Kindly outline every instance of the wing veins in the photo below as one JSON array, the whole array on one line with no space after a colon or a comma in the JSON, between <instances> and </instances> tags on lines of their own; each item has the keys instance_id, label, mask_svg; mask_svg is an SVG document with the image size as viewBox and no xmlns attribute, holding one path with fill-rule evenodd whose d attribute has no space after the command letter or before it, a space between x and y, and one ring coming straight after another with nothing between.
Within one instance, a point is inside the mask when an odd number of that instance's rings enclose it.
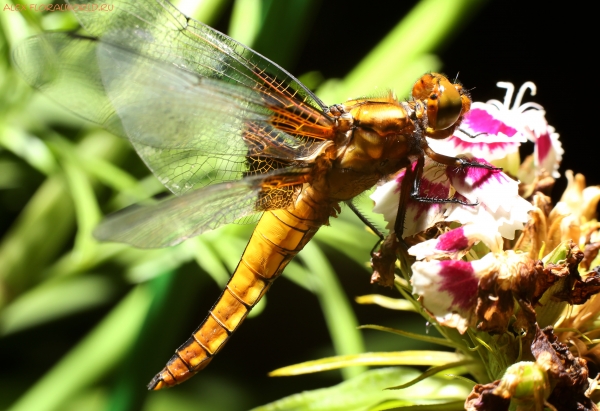
<instances>
[{"instance_id":1,"label":"wing veins","mask_svg":"<svg viewBox=\"0 0 600 411\"><path fill-rule=\"evenodd\" d=\"M272 89L274 85L269 83L265 86L264 79L257 75L258 71L271 67L282 74L287 81L281 80L281 83L290 82L283 92L292 98L302 89L304 93L303 101L312 106L307 100L308 97L315 103L317 108L324 109L325 105L309 90L292 75L280 66L231 38L190 17L186 16L171 4L163 1L154 1L160 10L149 9L154 19L147 19L125 7L118 7L121 11L143 23L149 28L154 28L154 33L163 33L163 43L166 37L170 38L175 47L165 47L158 43L153 43L155 51L161 51L162 55L183 61L189 65L201 67L225 78L234 83L239 83L248 87L257 88ZM197 59L185 58L185 51L194 51L205 59L214 61L216 66L204 65ZM240 66L249 70L254 75L250 75L227 60L219 60L214 52L210 54L210 50L218 51ZM176 29L175 35L166 25L158 22L161 16L167 18L168 14L170 22ZM251 60L252 56L265 63L262 69ZM209 46L203 49L196 45L199 39ZM285 90L294 84L294 93L290 93ZM187 67L180 67L182 69L199 75ZM219 70L216 65L222 65L227 69ZM183 54L172 52L181 48ZM100 29L108 30L108 24ZM186 38L196 41L187 42ZM244 81L249 82L252 86L247 85ZM241 79L233 77L237 74Z\"/></svg>"}]
</instances>

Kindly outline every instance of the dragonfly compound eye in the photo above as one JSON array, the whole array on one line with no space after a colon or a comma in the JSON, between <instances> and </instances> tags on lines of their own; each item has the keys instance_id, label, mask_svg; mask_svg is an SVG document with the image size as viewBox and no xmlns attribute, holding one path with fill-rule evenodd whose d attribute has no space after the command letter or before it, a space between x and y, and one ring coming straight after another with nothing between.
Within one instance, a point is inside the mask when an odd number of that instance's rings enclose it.
<instances>
[{"instance_id":1,"label":"dragonfly compound eye","mask_svg":"<svg viewBox=\"0 0 600 411\"><path fill-rule=\"evenodd\" d=\"M463 93L461 93L462 87L451 82L443 75L436 73L429 73L422 76L414 85L412 94L414 99L423 100L427 100L427 110L428 126L435 130L444 130L454 125L459 118L463 110Z\"/></svg>"}]
</instances>

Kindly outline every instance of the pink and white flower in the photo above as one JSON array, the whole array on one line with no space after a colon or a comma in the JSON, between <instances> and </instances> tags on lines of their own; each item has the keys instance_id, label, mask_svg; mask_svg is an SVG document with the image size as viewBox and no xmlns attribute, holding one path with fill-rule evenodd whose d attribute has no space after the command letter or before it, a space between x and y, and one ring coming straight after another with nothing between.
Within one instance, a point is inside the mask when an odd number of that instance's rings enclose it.
<instances>
[{"instance_id":1,"label":"pink and white flower","mask_svg":"<svg viewBox=\"0 0 600 411\"><path fill-rule=\"evenodd\" d=\"M512 309L513 301L512 292L515 282L520 280L520 268L532 264L526 253L517 253L511 250L493 253L488 253L480 259L467 261L461 259L418 261L413 264L411 281L413 289L413 293L419 296L419 300L423 306L441 325L457 329L461 333L465 333L468 327L473 327L481 315L476 310L481 294L481 281L486 278L495 284L491 291L492 295L486 295L485 300L494 301L501 305L509 304ZM496 324L492 325L482 324L482 327L499 326Z\"/></svg>"},{"instance_id":2,"label":"pink and white flower","mask_svg":"<svg viewBox=\"0 0 600 411\"><path fill-rule=\"evenodd\" d=\"M491 258L467 262L462 260L426 261L415 262L412 267L413 275L411 279L414 294L417 294L422 305L441 325L457 329L460 333L464 333L474 320L479 280L479 273L487 271L492 263Z\"/></svg>"},{"instance_id":3,"label":"pink and white flower","mask_svg":"<svg viewBox=\"0 0 600 411\"><path fill-rule=\"evenodd\" d=\"M503 82L498 82L496 86L507 89L504 101L491 100L486 103L474 102L463 120L460 127L454 135L444 140L428 139L428 143L433 150L447 155L456 156L467 152L491 162L517 154L519 146L524 142L529 141L534 143L534 163L536 172L546 171L555 178L560 176L558 170L564 151L554 128L547 123L543 106L533 102L521 103L528 89L533 97L536 93L536 85L531 82L524 83L520 88L511 106L515 89L513 83Z\"/></svg>"},{"instance_id":4,"label":"pink and white flower","mask_svg":"<svg viewBox=\"0 0 600 411\"><path fill-rule=\"evenodd\" d=\"M480 241L486 245L492 253L502 251L502 238L497 231L483 231L475 224L467 224L449 231L434 239L424 241L413 246L409 250L409 254L414 256L418 260L445 259L447 258L456 260L462 258L474 244Z\"/></svg>"},{"instance_id":5,"label":"pink and white flower","mask_svg":"<svg viewBox=\"0 0 600 411\"><path fill-rule=\"evenodd\" d=\"M522 85L513 101L515 89L511 83L499 82L498 87L507 89L504 101L491 100L487 103L474 102L457 132L446 140L428 139L428 143L434 151L451 156L459 156L466 153L477 162L503 162L503 166L510 162L507 158L518 156L519 145L526 141L535 142L532 174L529 170L509 170L528 183L545 170L556 178L563 150L553 127L548 125L542 106L534 102L522 103L523 98L528 89L534 96L537 88L530 81ZM528 218L527 214L532 208L530 204L518 196L518 183L502 172L482 168L466 167L455 169L446 168L426 159L419 195L433 199L441 199L440 203L427 203L409 200L403 237L414 235L441 221L455 221L463 224L474 223L481 227L480 232L498 232L504 238L513 239L515 231L521 229ZM374 211L384 214L388 223L387 229L393 230L398 208L400 185L405 173L401 171L395 179L378 188L371 197L375 202ZM456 199L479 206L466 206L442 201L447 199Z\"/></svg>"},{"instance_id":6,"label":"pink and white flower","mask_svg":"<svg viewBox=\"0 0 600 411\"><path fill-rule=\"evenodd\" d=\"M455 328L463 334L475 320L475 310L478 294L479 282L481 278L500 266L497 256L502 255L502 243L497 232L488 236L474 224L467 225L451 230L437 238L420 243L409 249L409 254L415 256L418 261L413 264L411 282L414 294L418 295L422 306L442 325ZM491 252L479 260L465 261L461 259L477 241L481 241L489 247Z\"/></svg>"},{"instance_id":7,"label":"pink and white flower","mask_svg":"<svg viewBox=\"0 0 600 411\"><path fill-rule=\"evenodd\" d=\"M452 168L443 167L430 160L426 160L420 187L419 195L427 198L444 200L449 199L459 200L472 205L447 202L422 202L412 199L408 201L403 237L408 237L424 230L440 221L455 221L463 224L476 223L482 233L499 233L503 238L513 239L515 230L521 230L533 206L518 195L518 183L499 170L474 167ZM405 173L401 172L395 179L378 188L371 197L375 202L374 212L383 214L388 223L387 228L392 231L395 225L399 201L401 183ZM466 158L470 161L474 161L490 165L485 160Z\"/></svg>"}]
</instances>

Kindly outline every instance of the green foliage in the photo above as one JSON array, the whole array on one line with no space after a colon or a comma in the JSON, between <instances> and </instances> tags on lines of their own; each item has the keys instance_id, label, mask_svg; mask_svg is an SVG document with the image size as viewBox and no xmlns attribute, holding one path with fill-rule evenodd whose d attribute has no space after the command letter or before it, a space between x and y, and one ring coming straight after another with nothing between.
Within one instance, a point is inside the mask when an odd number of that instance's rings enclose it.
<instances>
[{"instance_id":1,"label":"green foliage","mask_svg":"<svg viewBox=\"0 0 600 411\"><path fill-rule=\"evenodd\" d=\"M69 12L34 12L22 1L23 11L0 11L0 208L2 212L0 248L0 345L8 365L0 367L0 408L12 410L73 410L248 409L264 399L244 376L246 366L239 364L240 377L223 379L216 374L165 393L146 393L144 385L191 330L184 319L196 310L198 291L223 286L238 260L252 227L231 225L169 249L140 251L124 245L99 243L90 235L102 216L165 190L145 169L126 142L75 117L33 90L19 78L11 64L10 49L25 37L50 29L67 30L77 25ZM394 89L402 96L422 72L438 70L440 63L432 54L439 42L480 3L475 0L422 0L362 62L343 79L327 79L317 92L326 102L339 102L347 96L370 92L375 86ZM364 266L376 237L367 233L361 223L346 210L288 267L284 277L316 296L334 347L325 354L358 355L366 349L354 310L328 259L342 255L347 262L344 267ZM353 378L336 386L288 398L256 410L310 409L373 409L383 402L397 407L419 403L449 384L443 377L433 377L412 388L410 399L399 392L380 391L387 386L396 386L417 377L419 372L405 367L364 372L364 366L345 369L343 378ZM318 10L316 1L239 1L235 2L231 32L252 40L269 57L285 63L294 60L304 28ZM212 0L190 9L194 16L211 25L227 9L228 0ZM263 357L269 355L271 335L253 336L264 341ZM290 382L280 395L305 389L300 383ZM359 198L360 207L372 220L368 196ZM453 382L459 393L447 398L454 400L469 391L459 382ZM424 15L436 24L424 32L419 25ZM308 386L331 385L331 380L315 378ZM362 279L367 295L369 272L364 269ZM286 316L288 308L302 311L304 307L287 307L279 315ZM277 36L279 30L287 30L286 36ZM314 346L314 359L320 355Z\"/></svg>"},{"instance_id":2,"label":"green foliage","mask_svg":"<svg viewBox=\"0 0 600 411\"><path fill-rule=\"evenodd\" d=\"M263 406L255 408L251 411L343 411L370 411L390 409L395 406L401 409L415 405L426 405L430 406L447 403L449 399L453 397L458 399L466 397L471 390L471 386L463 381L444 377L433 377L422 382L410 391L402 391L388 390L390 385L406 382L418 376L418 371L405 367L393 367L373 370L363 373L352 379L332 387L320 389L293 395ZM461 407L452 409L462 409L462 401Z\"/></svg>"}]
</instances>

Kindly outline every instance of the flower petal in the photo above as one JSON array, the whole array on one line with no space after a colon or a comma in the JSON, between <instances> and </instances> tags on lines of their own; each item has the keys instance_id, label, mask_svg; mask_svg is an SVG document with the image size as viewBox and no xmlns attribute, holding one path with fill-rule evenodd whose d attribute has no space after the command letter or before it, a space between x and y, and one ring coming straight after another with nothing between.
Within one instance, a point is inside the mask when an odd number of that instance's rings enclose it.
<instances>
[{"instance_id":1,"label":"flower petal","mask_svg":"<svg viewBox=\"0 0 600 411\"><path fill-rule=\"evenodd\" d=\"M538 171L544 170L548 172L552 177L557 178L561 176L558 171L564 152L562 145L559 139L559 134L555 132L555 129L547 123L544 110L527 110L522 115L522 121L525 128L528 139L534 142L534 163Z\"/></svg>"},{"instance_id":2,"label":"flower petal","mask_svg":"<svg viewBox=\"0 0 600 411\"><path fill-rule=\"evenodd\" d=\"M448 169L453 188L459 193L470 201L479 203L478 207L472 207L454 204L447 216L447 221L457 221L463 224L472 223L479 225L482 231L487 230L499 231L503 238L514 239L515 230L520 230L524 227L524 223L529 219L528 212L534 209L532 205L518 195L518 183L502 172L480 168L468 167L465 171L461 169ZM481 159L474 159L479 163L487 163Z\"/></svg>"},{"instance_id":3,"label":"flower petal","mask_svg":"<svg viewBox=\"0 0 600 411\"><path fill-rule=\"evenodd\" d=\"M417 260L436 258L436 259L449 258L456 260L462 257L476 242L481 241L493 252L502 251L502 238L496 230L486 230L475 224L467 224L467 225L451 230L435 239L428 240L417 244L413 246L408 250L409 254L415 256Z\"/></svg>"},{"instance_id":4,"label":"flower petal","mask_svg":"<svg viewBox=\"0 0 600 411\"><path fill-rule=\"evenodd\" d=\"M481 232L499 232L505 238L514 239L515 230L521 230L529 217L528 213L534 207L518 195L518 183L500 171L476 167L446 168L426 158L419 195L433 200L440 199L439 203L434 201L424 202L409 199L406 208L406 216L403 237L407 237L423 231L440 221L457 221L463 224L471 223L478 224ZM394 230L399 200L399 192L404 175L402 171L395 180L379 187L371 197L376 203L374 211L383 214L388 223L387 229ZM468 205L447 202L448 198L474 204ZM484 237L492 238L488 247L492 248L497 242L492 234ZM482 160L468 157L469 161L475 161L485 164L490 164Z\"/></svg>"},{"instance_id":5,"label":"flower petal","mask_svg":"<svg viewBox=\"0 0 600 411\"><path fill-rule=\"evenodd\" d=\"M428 139L428 144L435 151L454 156L469 153L476 157L481 157L490 161L506 157L508 154L516 152L521 143L526 142L527 138L521 130L510 124L515 121L512 112L505 110L500 110L495 105L479 102L474 102L470 110L465 116L460 127L450 138L443 140Z\"/></svg>"},{"instance_id":6,"label":"flower petal","mask_svg":"<svg viewBox=\"0 0 600 411\"><path fill-rule=\"evenodd\" d=\"M494 263L493 259L481 260L469 262L458 260L432 261L428 262L424 261L416 262L412 265L413 274L411 280L414 293L420 296L421 303L437 320L441 324L455 328L464 333L474 318L479 278L482 272L486 272L489 265Z\"/></svg>"}]
</instances>

